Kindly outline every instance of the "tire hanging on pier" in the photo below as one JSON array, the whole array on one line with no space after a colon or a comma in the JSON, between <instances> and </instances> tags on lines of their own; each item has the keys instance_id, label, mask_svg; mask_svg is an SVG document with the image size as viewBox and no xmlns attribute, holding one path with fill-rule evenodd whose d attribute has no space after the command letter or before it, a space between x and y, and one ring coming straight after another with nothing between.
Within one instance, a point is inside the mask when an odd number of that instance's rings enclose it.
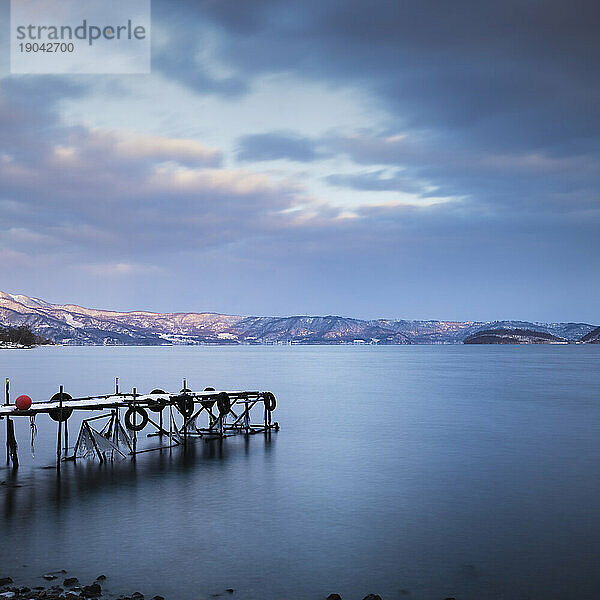
<instances>
[{"instance_id":1,"label":"tire hanging on pier","mask_svg":"<svg viewBox=\"0 0 600 600\"><path fill-rule=\"evenodd\" d=\"M214 405L216 401L216 397L210 397L208 398L204 398L200 400L200 404L207 410L211 409ZM210 392L215 391L215 387L206 387L203 392Z\"/></svg>"},{"instance_id":2,"label":"tire hanging on pier","mask_svg":"<svg viewBox=\"0 0 600 600\"><path fill-rule=\"evenodd\" d=\"M176 397L176 406L179 411L184 417L189 418L193 414L194 410L194 401L193 396L188 394L192 391L184 387L179 396Z\"/></svg>"},{"instance_id":3,"label":"tire hanging on pier","mask_svg":"<svg viewBox=\"0 0 600 600\"><path fill-rule=\"evenodd\" d=\"M266 392L263 397L265 407L268 411L272 411L275 410L276 406L276 399L275 395L271 392Z\"/></svg>"},{"instance_id":4,"label":"tire hanging on pier","mask_svg":"<svg viewBox=\"0 0 600 600\"><path fill-rule=\"evenodd\" d=\"M65 422L69 419L73 412L73 407L57 407L55 408L49 409L49 415L51 419L57 422ZM52 396L50 402L61 402L61 391ZM72 396L62 391L62 401L72 400Z\"/></svg>"},{"instance_id":5,"label":"tire hanging on pier","mask_svg":"<svg viewBox=\"0 0 600 600\"><path fill-rule=\"evenodd\" d=\"M148 407L150 411L158 413L162 412L166 405L166 398L160 398L153 401ZM150 392L150 394L166 394L165 390L159 389L155 389Z\"/></svg>"},{"instance_id":6,"label":"tire hanging on pier","mask_svg":"<svg viewBox=\"0 0 600 600\"><path fill-rule=\"evenodd\" d=\"M142 430L147 424L149 420L148 414L144 408L138 406L134 407L132 406L125 412L125 425L127 429L138 432ZM141 417L141 421L134 423L133 418L136 413Z\"/></svg>"},{"instance_id":7,"label":"tire hanging on pier","mask_svg":"<svg viewBox=\"0 0 600 600\"><path fill-rule=\"evenodd\" d=\"M224 416L230 412L231 406L231 402L229 397L226 392L220 392L217 397L217 405L219 412L220 416Z\"/></svg>"}]
</instances>

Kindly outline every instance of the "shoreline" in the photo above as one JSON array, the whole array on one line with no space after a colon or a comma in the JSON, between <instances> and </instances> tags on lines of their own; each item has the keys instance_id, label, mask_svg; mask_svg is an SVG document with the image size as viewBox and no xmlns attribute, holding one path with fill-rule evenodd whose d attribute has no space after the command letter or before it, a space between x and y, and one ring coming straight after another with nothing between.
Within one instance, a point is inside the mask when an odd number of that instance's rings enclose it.
<instances>
[{"instance_id":1,"label":"shoreline","mask_svg":"<svg viewBox=\"0 0 600 600\"><path fill-rule=\"evenodd\" d=\"M103 589L104 582L108 579L106 575L101 574L92 582L84 585L77 577L70 575L65 569L43 574L37 582L26 585L19 585L10 576L2 574L0 578L0 599L15 600L99 600L105 598L113 598L117 600L166 600L163 596L157 594L152 596L144 594L138 591L122 593L117 593ZM207 594L211 598L225 598L234 596L236 589L228 588L220 592ZM370 593L361 600L384 600L380 595ZM341 596L336 593L332 593L321 600L342 600ZM454 600L454 598L448 597L443 600Z\"/></svg>"}]
</instances>

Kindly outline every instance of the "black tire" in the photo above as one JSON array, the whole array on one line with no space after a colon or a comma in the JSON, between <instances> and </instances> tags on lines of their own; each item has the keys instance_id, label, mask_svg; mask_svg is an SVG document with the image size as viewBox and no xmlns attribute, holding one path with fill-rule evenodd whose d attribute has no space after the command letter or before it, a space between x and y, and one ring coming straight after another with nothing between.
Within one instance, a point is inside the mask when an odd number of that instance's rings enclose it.
<instances>
[{"instance_id":1,"label":"black tire","mask_svg":"<svg viewBox=\"0 0 600 600\"><path fill-rule=\"evenodd\" d=\"M191 417L194 411L194 400L192 396L185 393L177 397L176 404L177 408L182 415L187 418Z\"/></svg>"},{"instance_id":2,"label":"black tire","mask_svg":"<svg viewBox=\"0 0 600 600\"><path fill-rule=\"evenodd\" d=\"M130 406L125 415L125 425L128 430L139 432L148 424L149 418L147 412L144 408L137 406L136 407ZM135 413L141 416L141 422L134 424L132 418Z\"/></svg>"},{"instance_id":3,"label":"black tire","mask_svg":"<svg viewBox=\"0 0 600 600\"><path fill-rule=\"evenodd\" d=\"M166 398L160 398L152 402L148 407L150 411L158 413L162 412L166 405ZM159 389L155 389L150 392L152 394L165 394L164 390Z\"/></svg>"},{"instance_id":4,"label":"black tire","mask_svg":"<svg viewBox=\"0 0 600 600\"><path fill-rule=\"evenodd\" d=\"M217 397L217 405L219 412L220 416L224 416L230 412L231 406L231 402L229 397L226 392L220 392Z\"/></svg>"},{"instance_id":5,"label":"black tire","mask_svg":"<svg viewBox=\"0 0 600 600\"><path fill-rule=\"evenodd\" d=\"M216 402L216 397L213 397L209 398L204 398L200 400L200 404L206 409L212 409ZM215 391L215 387L206 387L203 392L211 392Z\"/></svg>"},{"instance_id":6,"label":"black tire","mask_svg":"<svg viewBox=\"0 0 600 600\"><path fill-rule=\"evenodd\" d=\"M59 408L53 408L49 410L49 415L51 419L57 422L64 422L68 420L73 412L73 407L63 407L62 409L58 407ZM61 393L59 392L52 396L50 401L55 402L59 402L61 398ZM73 399L70 395L64 392L62 394L62 400L64 401Z\"/></svg>"},{"instance_id":7,"label":"black tire","mask_svg":"<svg viewBox=\"0 0 600 600\"><path fill-rule=\"evenodd\" d=\"M266 409L271 412L271 411L275 410L276 406L276 398L274 394L270 392L266 392L263 397L264 403Z\"/></svg>"}]
</instances>

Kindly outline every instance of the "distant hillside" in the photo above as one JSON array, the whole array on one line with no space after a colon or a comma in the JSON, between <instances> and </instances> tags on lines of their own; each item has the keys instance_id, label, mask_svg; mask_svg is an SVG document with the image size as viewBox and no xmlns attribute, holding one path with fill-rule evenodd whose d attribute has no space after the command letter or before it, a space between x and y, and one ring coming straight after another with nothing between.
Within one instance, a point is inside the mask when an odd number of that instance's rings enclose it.
<instances>
[{"instance_id":1,"label":"distant hillside","mask_svg":"<svg viewBox=\"0 0 600 600\"><path fill-rule=\"evenodd\" d=\"M255 340L265 343L284 341L288 340L310 344L369 342L374 341L385 344L408 344L412 343L409 337L404 333L385 326L376 321L371 322L336 316L315 317L299 316L291 317L247 317L237 322L235 328L247 340Z\"/></svg>"},{"instance_id":2,"label":"distant hillside","mask_svg":"<svg viewBox=\"0 0 600 600\"><path fill-rule=\"evenodd\" d=\"M584 343L600 344L600 326L583 336L580 341Z\"/></svg>"},{"instance_id":3,"label":"distant hillside","mask_svg":"<svg viewBox=\"0 0 600 600\"><path fill-rule=\"evenodd\" d=\"M482 330L465 338L464 343L467 344L561 344L568 343L568 340L545 332L535 331L528 329L513 329L499 328Z\"/></svg>"},{"instance_id":4,"label":"distant hillside","mask_svg":"<svg viewBox=\"0 0 600 600\"><path fill-rule=\"evenodd\" d=\"M0 326L28 326L36 334L62 344L77 345L247 344L421 344L457 344L481 330L514 329L529 330L575 341L592 331L596 326L583 323L532 323L517 321L480 322L391 320L387 319L363 320L337 316L294 316L280 317L227 315L215 313L156 313L145 311L121 312L86 308L71 304L56 305L37 298L0 292Z\"/></svg>"}]
</instances>

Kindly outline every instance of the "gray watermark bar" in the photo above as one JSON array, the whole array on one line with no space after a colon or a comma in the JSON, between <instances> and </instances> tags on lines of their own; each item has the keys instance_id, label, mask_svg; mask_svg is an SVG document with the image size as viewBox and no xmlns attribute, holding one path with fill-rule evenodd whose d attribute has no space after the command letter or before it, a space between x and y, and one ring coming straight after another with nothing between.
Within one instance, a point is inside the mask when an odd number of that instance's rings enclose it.
<instances>
[{"instance_id":1,"label":"gray watermark bar","mask_svg":"<svg viewBox=\"0 0 600 600\"><path fill-rule=\"evenodd\" d=\"M11 29L10 33L11 73L32 74L118 74L151 73L151 11L150 0L11 0Z\"/></svg>"}]
</instances>

